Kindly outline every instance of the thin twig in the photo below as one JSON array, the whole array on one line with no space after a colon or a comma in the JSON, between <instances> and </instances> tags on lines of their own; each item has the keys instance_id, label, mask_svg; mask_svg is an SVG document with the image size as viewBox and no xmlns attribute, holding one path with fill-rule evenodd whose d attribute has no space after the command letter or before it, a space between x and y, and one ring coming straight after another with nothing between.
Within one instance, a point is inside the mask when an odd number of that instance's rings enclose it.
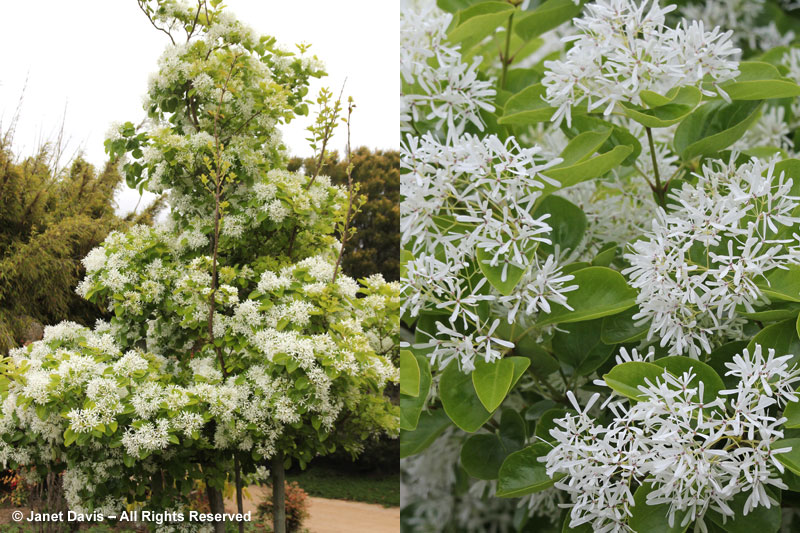
<instances>
[{"instance_id":1,"label":"thin twig","mask_svg":"<svg viewBox=\"0 0 800 533\"><path fill-rule=\"evenodd\" d=\"M166 34L169 38L173 45L176 45L175 41L170 32L163 28L158 26L144 7L144 3L142 0L138 0L137 3L140 9L146 16L154 28Z\"/></svg>"},{"instance_id":2,"label":"thin twig","mask_svg":"<svg viewBox=\"0 0 800 533\"><path fill-rule=\"evenodd\" d=\"M352 98L348 105L347 132L347 143L346 147L347 155L347 166L348 192L348 208L346 213L342 235L342 241L340 250L337 259L331 283L335 283L347 242L351 212L352 212L353 198L352 165L350 136L351 130L351 117L354 106Z\"/></svg>"}]
</instances>

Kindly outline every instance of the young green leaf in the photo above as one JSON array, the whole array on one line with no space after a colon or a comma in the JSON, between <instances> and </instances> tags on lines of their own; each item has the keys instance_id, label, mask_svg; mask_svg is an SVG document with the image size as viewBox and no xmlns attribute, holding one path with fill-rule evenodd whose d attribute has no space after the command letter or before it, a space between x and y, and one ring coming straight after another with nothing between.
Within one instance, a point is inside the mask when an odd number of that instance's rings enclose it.
<instances>
[{"instance_id":1,"label":"young green leaf","mask_svg":"<svg viewBox=\"0 0 800 533\"><path fill-rule=\"evenodd\" d=\"M501 359L488 363L478 358L475 362L475 368L471 375L473 384L479 399L488 412L493 412L500 405L505 398L511 386L514 373L514 362L508 359Z\"/></svg>"},{"instance_id":2,"label":"young green leaf","mask_svg":"<svg viewBox=\"0 0 800 533\"><path fill-rule=\"evenodd\" d=\"M409 350L400 350L400 393L416 398L420 392L420 369L419 364L413 353Z\"/></svg>"},{"instance_id":3,"label":"young green leaf","mask_svg":"<svg viewBox=\"0 0 800 533\"><path fill-rule=\"evenodd\" d=\"M486 410L478 396L472 383L471 374L462 372L453 360L441 374L439 386L439 394L445 411L450 418L458 427L467 432L471 433L476 431L490 418L492 413Z\"/></svg>"},{"instance_id":4,"label":"young green leaf","mask_svg":"<svg viewBox=\"0 0 800 533\"><path fill-rule=\"evenodd\" d=\"M414 354L419 370L419 387L417 396L411 396L400 393L400 428L409 431L413 431L416 427L422 410L425 405L432 380L430 365L427 357L423 355Z\"/></svg>"}]
</instances>

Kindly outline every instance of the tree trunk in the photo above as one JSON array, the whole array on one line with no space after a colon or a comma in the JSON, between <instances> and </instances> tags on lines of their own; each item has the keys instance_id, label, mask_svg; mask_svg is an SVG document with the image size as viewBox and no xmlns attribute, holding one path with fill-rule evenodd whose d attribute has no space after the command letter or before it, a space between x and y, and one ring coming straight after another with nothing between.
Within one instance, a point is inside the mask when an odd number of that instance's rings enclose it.
<instances>
[{"instance_id":1,"label":"tree trunk","mask_svg":"<svg viewBox=\"0 0 800 533\"><path fill-rule=\"evenodd\" d=\"M240 463L236 454L234 454L235 481L236 485L236 490L237 510L240 515L244 515L243 506L242 484ZM240 533L244 533L244 520L239 520L238 528Z\"/></svg>"},{"instance_id":2,"label":"tree trunk","mask_svg":"<svg viewBox=\"0 0 800 533\"><path fill-rule=\"evenodd\" d=\"M224 513L224 504L222 492L208 485L207 486L207 494L211 513L216 514L220 514ZM214 521L214 533L225 533L226 529L224 521Z\"/></svg>"},{"instance_id":3,"label":"tree trunk","mask_svg":"<svg viewBox=\"0 0 800 533\"><path fill-rule=\"evenodd\" d=\"M274 533L286 533L285 489L285 483L284 458L282 452L277 452L272 459L272 485L273 493L272 497L273 501L273 529Z\"/></svg>"}]
</instances>

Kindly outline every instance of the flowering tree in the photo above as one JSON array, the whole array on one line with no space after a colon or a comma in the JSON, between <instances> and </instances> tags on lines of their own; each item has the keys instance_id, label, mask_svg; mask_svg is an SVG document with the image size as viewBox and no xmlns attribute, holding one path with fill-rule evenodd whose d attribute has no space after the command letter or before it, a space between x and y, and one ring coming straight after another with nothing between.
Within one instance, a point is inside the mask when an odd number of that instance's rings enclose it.
<instances>
[{"instance_id":1,"label":"flowering tree","mask_svg":"<svg viewBox=\"0 0 800 533\"><path fill-rule=\"evenodd\" d=\"M790 4L718 2L678 7L649 0L441 1L405 1L401 15L402 146L401 205L403 316L409 340L401 354L401 407L404 525L410 531L467 531L732 532L797 528L800 465L800 406L794 389L800 379L800 168L794 138L800 123L800 56L793 46L797 22ZM748 4L743 17L733 5Z\"/></svg>"},{"instance_id":2,"label":"flowering tree","mask_svg":"<svg viewBox=\"0 0 800 533\"><path fill-rule=\"evenodd\" d=\"M381 432L396 433L396 410L382 393L386 384L397 379L397 370L384 355L397 332L398 287L375 275L360 284L336 271L341 247L332 234L350 207L348 192L323 176L287 172L277 125L308 109L304 98L309 77L322 75L317 59L284 51L269 37L260 37L209 0L189 6L169 0L138 3L153 24L172 40L150 84L145 103L149 118L138 128L129 123L119 126L105 146L117 158L129 185L169 195L170 215L166 224L113 233L83 259L87 274L77 293L112 310L115 317L90 329L66 322L46 329L43 341L12 352L2 386L0 460L15 467L29 467L31 476L63 471L65 497L71 509L116 514L128 504L178 512L187 505L196 480L203 479L213 513L223 512L221 490L228 479L236 484L240 510L243 479L259 476L270 463L276 490L275 532L285 528L281 494L284 467L294 461L304 466L314 457L341 447L358 454L363 438ZM324 123L337 121L336 111L322 98ZM322 149L332 130L323 127ZM224 522L214 523L217 531L225 531Z\"/></svg>"}]
</instances>

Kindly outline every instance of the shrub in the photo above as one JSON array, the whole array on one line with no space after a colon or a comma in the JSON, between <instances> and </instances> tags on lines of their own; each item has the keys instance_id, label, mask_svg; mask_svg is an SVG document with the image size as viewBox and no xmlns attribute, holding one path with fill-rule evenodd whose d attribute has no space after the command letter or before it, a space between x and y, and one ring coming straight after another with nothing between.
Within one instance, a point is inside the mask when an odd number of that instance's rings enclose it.
<instances>
[{"instance_id":1,"label":"shrub","mask_svg":"<svg viewBox=\"0 0 800 533\"><path fill-rule=\"evenodd\" d=\"M308 494L301 488L297 482L285 482L285 500L287 529L287 533L299 532L304 520L309 517L308 506ZM266 499L258 505L258 509L257 513L259 518L266 521L271 522L273 518L273 509L272 494L271 490Z\"/></svg>"}]
</instances>

